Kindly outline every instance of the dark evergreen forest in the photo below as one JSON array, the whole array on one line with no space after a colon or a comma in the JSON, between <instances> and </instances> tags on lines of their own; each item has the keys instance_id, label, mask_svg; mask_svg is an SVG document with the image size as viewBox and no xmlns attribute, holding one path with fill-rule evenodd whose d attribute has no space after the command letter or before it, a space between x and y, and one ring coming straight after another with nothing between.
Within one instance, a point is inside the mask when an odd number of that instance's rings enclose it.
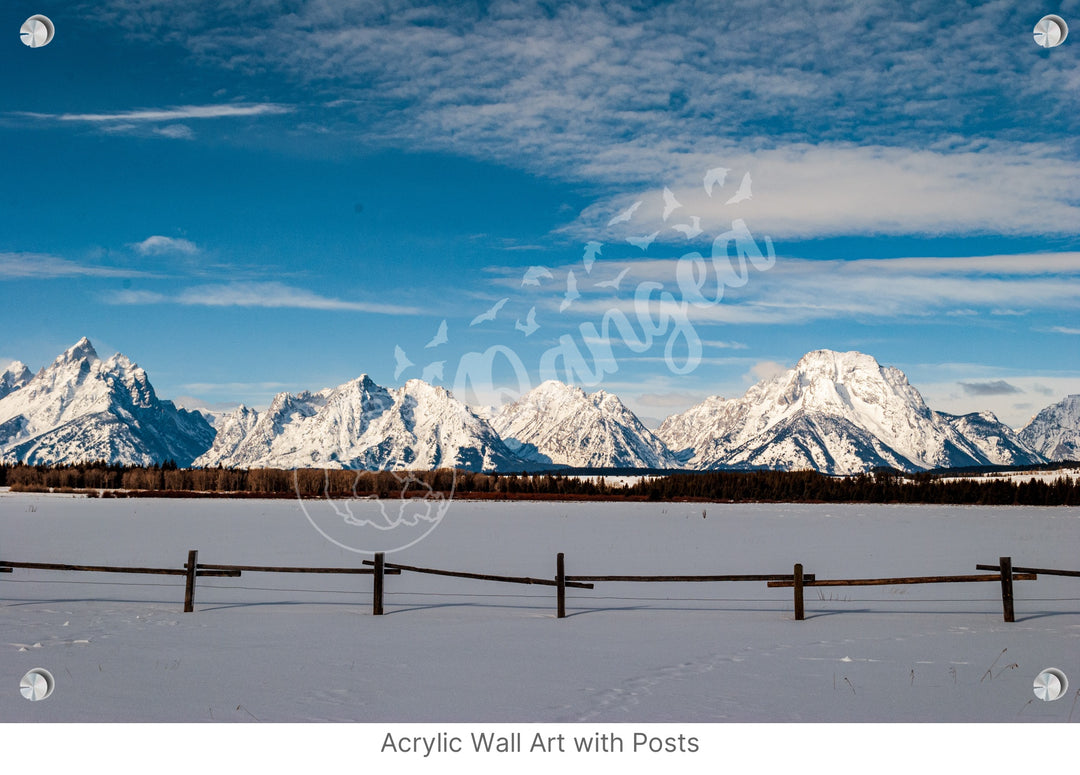
<instances>
[{"instance_id":1,"label":"dark evergreen forest","mask_svg":"<svg viewBox=\"0 0 1080 775\"><path fill-rule=\"evenodd\" d=\"M432 492L487 499L523 499L527 498L728 502L831 502L1070 506L1080 505L1080 479L1063 474L1045 481L1033 476L999 480L988 474L955 480L959 472L902 473L886 470L846 477L829 476L811 471L656 472L631 486L608 483L605 477L582 479L576 473L480 473L447 469L414 472L205 468L183 469L172 463L152 466L125 466L100 462L50 466L0 463L0 484L15 491L83 493L92 497L421 497Z\"/></svg>"}]
</instances>

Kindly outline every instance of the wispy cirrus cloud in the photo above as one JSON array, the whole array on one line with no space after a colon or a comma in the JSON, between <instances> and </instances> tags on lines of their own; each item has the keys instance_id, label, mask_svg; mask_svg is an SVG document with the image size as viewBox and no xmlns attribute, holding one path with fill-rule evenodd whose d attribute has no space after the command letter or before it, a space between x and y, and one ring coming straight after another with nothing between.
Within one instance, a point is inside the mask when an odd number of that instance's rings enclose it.
<instances>
[{"instance_id":1,"label":"wispy cirrus cloud","mask_svg":"<svg viewBox=\"0 0 1080 775\"><path fill-rule=\"evenodd\" d=\"M292 108L288 106L270 103L259 103L255 104L230 104L174 107L158 109L147 109L102 113L69 113L51 114L31 112L20 112L13 114L34 119L71 122L130 124L142 122L158 123L184 120L209 119L269 115L275 115L291 112Z\"/></svg>"},{"instance_id":2,"label":"wispy cirrus cloud","mask_svg":"<svg viewBox=\"0 0 1080 775\"><path fill-rule=\"evenodd\" d=\"M841 260L814 260L778 257L774 266L763 271L748 265L743 279L732 268L732 261L720 258L720 274L708 256L704 260L704 272L686 286L697 290L708 303L688 304L686 314L695 323L780 324L839 318L900 319L956 312L960 318L969 319L984 314L997 318L1016 307L1028 307L1042 311L1080 308L1080 253L1052 253L1007 256L935 257ZM678 302L691 298L679 281L678 268L682 255L666 259L632 260L606 260L593 266L593 275L608 275L627 269L623 292L614 297L606 289L600 293L591 284L579 283L583 297L575 301L568 314L595 318L614 308L633 319L637 309L632 289L642 282L657 283ZM557 309L562 298L563 266L533 303L550 310ZM515 279L508 271L497 283L512 285ZM658 294L651 295L655 312Z\"/></svg>"},{"instance_id":3,"label":"wispy cirrus cloud","mask_svg":"<svg viewBox=\"0 0 1080 775\"><path fill-rule=\"evenodd\" d=\"M426 314L423 310L409 306L345 300L320 295L311 291L286 285L278 282L238 282L223 284L209 284L190 287L172 295L152 291L126 290L110 293L105 299L108 303L120 305L178 304L189 306L267 308L283 308L374 313L388 315L415 315Z\"/></svg>"},{"instance_id":4,"label":"wispy cirrus cloud","mask_svg":"<svg viewBox=\"0 0 1080 775\"><path fill-rule=\"evenodd\" d=\"M177 122L213 119L248 118L281 115L292 112L294 107L272 103L249 104L194 105L95 113L64 113L14 112L5 115L19 119L61 125L81 124L94 127L96 131L112 135L133 135L180 140L194 140L197 133L187 124Z\"/></svg>"},{"instance_id":5,"label":"wispy cirrus cloud","mask_svg":"<svg viewBox=\"0 0 1080 775\"><path fill-rule=\"evenodd\" d=\"M416 0L336 8L324 3L298 3L285 15L262 3L193 1L180 8L168 0L112 0L95 9L95 20L144 40L158 37L185 47L200 64L235 71L278 74L323 115L318 127L370 145L452 152L527 169L543 176L589 182L622 192L646 184L691 187L704 170L718 164L754 173L756 195L739 212L775 235L984 232L1037 234L1070 232L1078 214L1080 158L1073 117L1080 112L1080 75L1067 58L1040 50L1029 40L1033 20L1024 9L1009 3L897 5L887 1L796 6L776 0L734 0L720 5L689 2L632 6L595 1L553 5L537 1L445 5ZM770 44L764 47L752 33L767 18ZM218 25L222 12L235 22Z\"/></svg>"},{"instance_id":6,"label":"wispy cirrus cloud","mask_svg":"<svg viewBox=\"0 0 1080 775\"><path fill-rule=\"evenodd\" d=\"M147 278L157 276L146 272L118 267L83 264L54 255L31 253L0 253L0 278L9 279L47 279L69 277L121 277L125 278L140 277Z\"/></svg>"}]
</instances>

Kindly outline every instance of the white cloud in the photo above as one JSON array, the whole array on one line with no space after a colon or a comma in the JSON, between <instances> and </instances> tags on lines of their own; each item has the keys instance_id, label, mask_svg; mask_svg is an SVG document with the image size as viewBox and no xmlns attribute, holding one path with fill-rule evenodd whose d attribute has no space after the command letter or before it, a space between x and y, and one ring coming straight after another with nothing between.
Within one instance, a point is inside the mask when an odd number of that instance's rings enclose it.
<instances>
[{"instance_id":1,"label":"white cloud","mask_svg":"<svg viewBox=\"0 0 1080 775\"><path fill-rule=\"evenodd\" d=\"M1080 207L1077 203L1080 162L1061 157L1059 146L997 143L973 150L941 150L845 144L787 145L751 153L733 148L711 157L687 156L652 188L604 198L589 207L562 231L581 239L620 239L659 230L670 243L683 239L670 228L693 214L701 218L701 228L714 234L724 231L735 217L745 219L757 234L780 238L805 238L844 234L943 234L947 233L1034 234L1075 233ZM732 168L725 185L708 196L702 182L706 170L719 164ZM661 191L665 183L683 205L667 224L662 220ZM631 202L644 199L646 203L631 221L611 230L607 221ZM726 205L747 171L752 177L752 199Z\"/></svg>"},{"instance_id":2,"label":"white cloud","mask_svg":"<svg viewBox=\"0 0 1080 775\"><path fill-rule=\"evenodd\" d=\"M134 249L142 255L167 255L171 254L194 255L200 252L198 247L191 241L180 238L174 238L158 235L153 235L138 243L133 244Z\"/></svg>"},{"instance_id":3,"label":"white cloud","mask_svg":"<svg viewBox=\"0 0 1080 775\"><path fill-rule=\"evenodd\" d=\"M315 310L363 312L391 315L404 315L425 314L423 310L408 306L344 300L322 296L310 291L289 286L276 282L246 282L248 283L210 284L187 288L172 296L156 292L142 291L121 291L110 294L107 298L108 303L123 305L134 305L172 303L191 306L310 309Z\"/></svg>"},{"instance_id":4,"label":"white cloud","mask_svg":"<svg viewBox=\"0 0 1080 775\"><path fill-rule=\"evenodd\" d=\"M778 324L844 317L885 318L907 318L951 313L970 318L981 308L989 312L1028 307L1043 310L1080 308L1080 253L1005 256L831 260L813 260L779 257L772 268L760 270L747 266L745 283L720 282L711 261L706 258L707 273L700 292L706 299L720 301L686 308L691 321L696 324L743 323ZM678 259L610 262L614 268L631 267L623 288L631 288L643 281L659 282L677 301L687 298L676 278ZM592 317L616 308L633 319L636 307L630 290L616 299L588 294L575 302L570 313ZM550 306L559 298L553 289L551 297L541 302Z\"/></svg>"},{"instance_id":5,"label":"white cloud","mask_svg":"<svg viewBox=\"0 0 1080 775\"><path fill-rule=\"evenodd\" d=\"M785 373L792 367L773 361L760 361L752 366L744 377L747 381L756 383Z\"/></svg>"},{"instance_id":6,"label":"white cloud","mask_svg":"<svg viewBox=\"0 0 1080 775\"><path fill-rule=\"evenodd\" d=\"M290 106L272 103L250 104L196 105L98 113L63 113L55 114L31 112L15 112L6 115L41 122L54 122L60 124L86 124L94 127L96 131L112 135L132 135L180 140L193 140L196 132L186 124L172 122L201 120L269 116L290 113L294 109Z\"/></svg>"},{"instance_id":7,"label":"white cloud","mask_svg":"<svg viewBox=\"0 0 1080 775\"><path fill-rule=\"evenodd\" d=\"M194 139L195 135L194 131L188 126L181 124L172 124L164 127L153 129L154 133L172 139Z\"/></svg>"},{"instance_id":8,"label":"white cloud","mask_svg":"<svg viewBox=\"0 0 1080 775\"><path fill-rule=\"evenodd\" d=\"M22 112L15 114L42 120L52 120L64 122L78 122L120 124L131 125L137 122L164 122L184 120L273 115L291 112L292 107L271 103L259 104L234 104L191 106L184 106L156 109L144 109L111 113L75 113L53 114Z\"/></svg>"},{"instance_id":9,"label":"white cloud","mask_svg":"<svg viewBox=\"0 0 1080 775\"><path fill-rule=\"evenodd\" d=\"M975 396L991 396L1017 394L1022 394L1024 391L1016 386L1003 380L999 379L979 382L962 382L958 383L966 395Z\"/></svg>"},{"instance_id":10,"label":"white cloud","mask_svg":"<svg viewBox=\"0 0 1080 775\"><path fill-rule=\"evenodd\" d=\"M405 0L392 7L305 3L282 15L263 3L193 1L179 8L167 0L113 0L99 16L143 39L157 35L182 44L203 64L254 73L276 72L300 84L335 83L334 100L321 95L316 104L334 114L333 126L383 144L465 153L560 177L624 186L635 181L677 184L718 164L752 170L758 193L741 210L777 235L960 230L1060 231L1076 220L1077 161L1070 118L1080 106L1080 80L1065 57L1039 57L1027 36L1031 24L1023 10L1006 3L986 3L958 11L948 4L899 6L885 1L801 6L774 0L737 0L722 4L675 3L637 8L596 1L552 6L535 2L436 5ZM231 106L69 116L66 120L171 120ZM748 33L767 19L770 46ZM214 24L225 6L236 18L231 25Z\"/></svg>"},{"instance_id":11,"label":"white cloud","mask_svg":"<svg viewBox=\"0 0 1080 775\"><path fill-rule=\"evenodd\" d=\"M153 276L146 273L122 268L86 265L52 255L28 253L0 253L0 278L11 279L47 279L65 277L148 277Z\"/></svg>"},{"instance_id":12,"label":"white cloud","mask_svg":"<svg viewBox=\"0 0 1080 775\"><path fill-rule=\"evenodd\" d=\"M108 303L119 305L143 305L163 303L171 301L171 299L163 294L149 291L133 290L122 290L113 292L105 297Z\"/></svg>"},{"instance_id":13,"label":"white cloud","mask_svg":"<svg viewBox=\"0 0 1080 775\"><path fill-rule=\"evenodd\" d=\"M994 2L957 9L953 4L866 2L795 4L774 0L660 4L508 2L435 4L422 0L364 4L298 3L282 14L277 3L231 0L108 0L95 6L93 22L144 40L161 40L184 47L198 64L228 72L274 77L279 89L294 85L297 105L307 99L303 125L339 135L343 143L463 154L552 177L606 186L613 196L598 207L608 213L619 194L643 184L672 187L686 207L707 222L744 216L757 231L787 238L834 234L1061 233L1073 231L1080 214L1080 159L1073 118L1080 110L1080 76L1067 56L1041 56L1030 39L1030 15L1014 3ZM52 119L120 125L287 112L292 108L274 102L58 115ZM753 174L754 197L728 209L706 197L699 176L718 165ZM595 209L575 225L578 233L596 228ZM769 46L753 30L767 25Z\"/></svg>"},{"instance_id":14,"label":"white cloud","mask_svg":"<svg viewBox=\"0 0 1080 775\"><path fill-rule=\"evenodd\" d=\"M702 344L705 348L728 349L735 349L740 350L749 349L746 344L735 341L713 340L702 340Z\"/></svg>"}]
</instances>

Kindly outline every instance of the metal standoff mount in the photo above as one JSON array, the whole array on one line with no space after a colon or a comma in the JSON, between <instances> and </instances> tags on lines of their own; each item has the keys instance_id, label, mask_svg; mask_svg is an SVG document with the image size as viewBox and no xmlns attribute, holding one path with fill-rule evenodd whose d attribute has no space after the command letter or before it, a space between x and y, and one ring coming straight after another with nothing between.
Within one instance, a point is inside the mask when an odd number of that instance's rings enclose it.
<instances>
[{"instance_id":1,"label":"metal standoff mount","mask_svg":"<svg viewBox=\"0 0 1080 775\"><path fill-rule=\"evenodd\" d=\"M32 701L38 701L46 699L51 695L55 687L55 682L51 673L43 668L35 668L28 671L22 678L20 682L20 692L25 699Z\"/></svg>"},{"instance_id":2,"label":"metal standoff mount","mask_svg":"<svg viewBox=\"0 0 1080 775\"><path fill-rule=\"evenodd\" d=\"M55 26L49 18L41 14L36 14L27 19L22 25L20 31L20 38L24 45L33 48L43 47L52 41L55 33Z\"/></svg>"},{"instance_id":3,"label":"metal standoff mount","mask_svg":"<svg viewBox=\"0 0 1080 775\"><path fill-rule=\"evenodd\" d=\"M1043 17L1035 26L1033 33L1034 40L1039 47L1049 48L1058 46L1065 42L1068 34L1068 26L1062 17L1051 14Z\"/></svg>"}]
</instances>

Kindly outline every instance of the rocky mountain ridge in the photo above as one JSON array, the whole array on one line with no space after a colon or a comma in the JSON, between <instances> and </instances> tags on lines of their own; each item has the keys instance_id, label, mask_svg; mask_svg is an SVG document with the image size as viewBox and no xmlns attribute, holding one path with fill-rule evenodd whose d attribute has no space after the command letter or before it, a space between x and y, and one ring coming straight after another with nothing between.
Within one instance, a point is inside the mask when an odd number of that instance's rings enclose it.
<instances>
[{"instance_id":1,"label":"rocky mountain ridge","mask_svg":"<svg viewBox=\"0 0 1080 775\"><path fill-rule=\"evenodd\" d=\"M740 398L712 397L665 420L656 432L650 431L615 395L602 390L592 393L554 381L544 382L515 401L480 415L442 388L415 379L398 388L381 387L365 374L342 385L312 392L281 393L262 411L243 406L216 418L213 428L198 411L187 412L156 396L145 371L120 354L102 360L85 337L32 377L25 365L16 362L0 374L0 462L54 463L103 460L136 465L174 461L184 466L424 469L453 466L475 470L517 471L550 468L812 469L832 474L849 474L884 466L912 471L944 467L1035 464L1080 456L1080 396L1071 396L1040 413L1017 434L988 412L953 415L932 410L899 369L882 366L869 354L820 350L806 354L792 370L754 385Z\"/></svg>"}]
</instances>

